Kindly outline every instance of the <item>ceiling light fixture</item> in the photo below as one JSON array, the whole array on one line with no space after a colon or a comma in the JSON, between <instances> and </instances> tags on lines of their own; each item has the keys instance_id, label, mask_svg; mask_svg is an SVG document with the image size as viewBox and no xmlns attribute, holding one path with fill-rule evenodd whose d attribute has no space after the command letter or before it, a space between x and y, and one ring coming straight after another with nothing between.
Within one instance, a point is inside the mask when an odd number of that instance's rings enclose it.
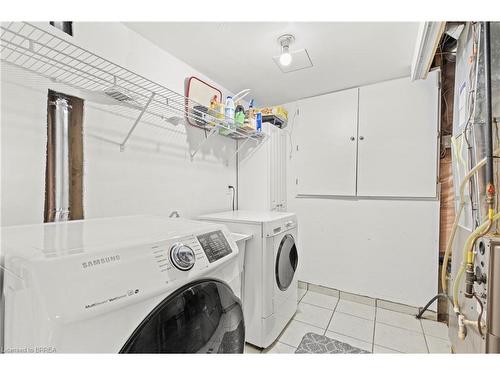
<instances>
[{"instance_id":1,"label":"ceiling light fixture","mask_svg":"<svg viewBox=\"0 0 500 375\"><path fill-rule=\"evenodd\" d=\"M281 54L279 58L279 61L282 66L287 66L291 64L292 60L292 56L289 50L289 47L291 43L295 40L294 36L290 34L284 34L278 38L278 42L280 43L281 47Z\"/></svg>"}]
</instances>

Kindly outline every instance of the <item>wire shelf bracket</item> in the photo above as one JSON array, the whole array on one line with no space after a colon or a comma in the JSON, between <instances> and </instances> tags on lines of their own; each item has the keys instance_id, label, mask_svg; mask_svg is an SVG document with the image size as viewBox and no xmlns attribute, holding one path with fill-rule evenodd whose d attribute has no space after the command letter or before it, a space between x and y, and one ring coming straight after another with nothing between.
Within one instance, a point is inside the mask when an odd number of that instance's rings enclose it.
<instances>
[{"instance_id":1,"label":"wire shelf bracket","mask_svg":"<svg viewBox=\"0 0 500 375\"><path fill-rule=\"evenodd\" d=\"M193 161L195 156L203 146L213 135L217 134L217 133L219 129L216 127L214 127L207 136L198 146L194 151L190 153L191 162L192 161Z\"/></svg>"},{"instance_id":2,"label":"wire shelf bracket","mask_svg":"<svg viewBox=\"0 0 500 375\"><path fill-rule=\"evenodd\" d=\"M256 140L253 138L249 137L245 140L244 140L242 144L238 146L234 154L233 153L233 157L236 157L238 154L243 148L250 140Z\"/></svg>"},{"instance_id":3,"label":"wire shelf bracket","mask_svg":"<svg viewBox=\"0 0 500 375\"><path fill-rule=\"evenodd\" d=\"M125 151L125 146L128 140L134 131L136 127L139 123L144 114L149 106L155 95L155 93L152 93L149 99L146 104L142 109L134 123L123 141L120 145L120 150L121 152Z\"/></svg>"},{"instance_id":4,"label":"wire shelf bracket","mask_svg":"<svg viewBox=\"0 0 500 375\"><path fill-rule=\"evenodd\" d=\"M233 155L234 158L249 141L253 141L257 143L264 142L266 138L267 138L265 134L261 133L256 133L252 136L250 136L243 138L234 138L237 140L243 140L243 143L237 147L237 149ZM190 153L191 161L193 161L195 156L203 147L213 136L213 135L217 134L221 127L215 126L210 132L204 140L198 145L194 151Z\"/></svg>"}]
</instances>

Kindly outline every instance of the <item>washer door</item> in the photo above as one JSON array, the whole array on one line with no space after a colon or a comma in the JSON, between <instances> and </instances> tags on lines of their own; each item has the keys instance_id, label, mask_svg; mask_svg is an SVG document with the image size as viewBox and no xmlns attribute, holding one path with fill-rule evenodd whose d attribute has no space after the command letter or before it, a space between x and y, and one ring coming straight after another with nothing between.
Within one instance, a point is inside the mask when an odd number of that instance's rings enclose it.
<instances>
[{"instance_id":1,"label":"washer door","mask_svg":"<svg viewBox=\"0 0 500 375\"><path fill-rule=\"evenodd\" d=\"M162 301L144 320L133 333L119 353L243 353L244 349L245 330L241 302L227 285L215 280L203 280L185 286Z\"/></svg>"},{"instance_id":2,"label":"washer door","mask_svg":"<svg viewBox=\"0 0 500 375\"><path fill-rule=\"evenodd\" d=\"M277 254L275 271L277 284L280 290L284 291L288 289L293 280L298 262L298 255L294 237L290 234L286 234L281 240Z\"/></svg>"}]
</instances>

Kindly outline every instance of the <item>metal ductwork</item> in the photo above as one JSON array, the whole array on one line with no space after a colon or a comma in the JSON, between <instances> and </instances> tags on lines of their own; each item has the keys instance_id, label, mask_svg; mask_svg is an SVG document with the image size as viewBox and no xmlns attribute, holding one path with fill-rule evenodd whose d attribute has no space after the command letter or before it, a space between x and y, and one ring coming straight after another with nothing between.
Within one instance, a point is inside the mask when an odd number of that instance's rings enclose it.
<instances>
[{"instance_id":1,"label":"metal ductwork","mask_svg":"<svg viewBox=\"0 0 500 375\"><path fill-rule=\"evenodd\" d=\"M49 142L52 142L52 151L48 155L48 166L53 172L48 181L48 209L46 221L64 221L69 219L70 210L69 203L70 177L69 144L69 127L70 105L67 99L59 97L49 103L54 107L52 113L53 115L51 127L51 136Z\"/></svg>"}]
</instances>

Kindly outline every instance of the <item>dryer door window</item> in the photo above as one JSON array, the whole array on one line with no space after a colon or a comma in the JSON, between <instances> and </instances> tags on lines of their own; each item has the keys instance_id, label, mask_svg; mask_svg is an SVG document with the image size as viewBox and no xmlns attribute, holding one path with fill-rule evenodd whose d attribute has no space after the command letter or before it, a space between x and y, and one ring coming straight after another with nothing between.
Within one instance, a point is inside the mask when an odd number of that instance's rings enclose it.
<instances>
[{"instance_id":1,"label":"dryer door window","mask_svg":"<svg viewBox=\"0 0 500 375\"><path fill-rule=\"evenodd\" d=\"M293 236L287 233L282 239L280 243L277 255L275 272L276 274L276 281L278 286L280 290L284 291L288 289L293 280L295 272L297 268L298 260L298 255L296 246L295 241Z\"/></svg>"},{"instance_id":2,"label":"dryer door window","mask_svg":"<svg viewBox=\"0 0 500 375\"><path fill-rule=\"evenodd\" d=\"M245 330L241 302L226 284L213 280L205 280L187 285L165 299L150 313L133 333L119 353L243 353L244 349Z\"/></svg>"}]
</instances>

